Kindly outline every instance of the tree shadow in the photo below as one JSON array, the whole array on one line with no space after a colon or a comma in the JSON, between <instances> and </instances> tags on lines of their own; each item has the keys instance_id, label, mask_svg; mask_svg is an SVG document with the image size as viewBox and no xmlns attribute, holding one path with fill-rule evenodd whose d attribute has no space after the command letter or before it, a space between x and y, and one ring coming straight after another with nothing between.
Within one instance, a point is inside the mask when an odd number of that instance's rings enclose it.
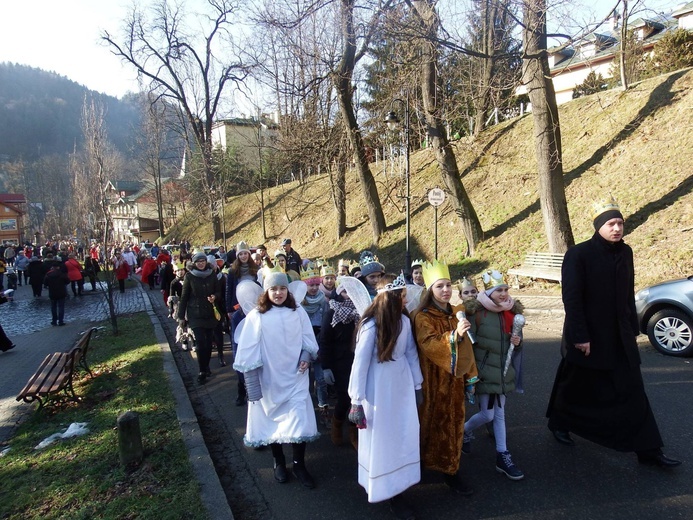
<instances>
[{"instance_id":1,"label":"tree shadow","mask_svg":"<svg viewBox=\"0 0 693 520\"><path fill-rule=\"evenodd\" d=\"M639 128L646 118L651 116L658 110L670 104L674 97L675 93L672 89L673 84L689 71L685 70L672 74L652 91L646 104L640 109L635 117L614 137L595 151L590 158L569 172L563 174L566 187L586 171L602 161L610 149L627 139ZM689 178L667 195L658 200L648 204L628 219L629 223L635 221L636 227L643 223L648 215L655 211L661 210L691 189L691 179ZM509 229L514 227L534 213L540 210L540 201L537 200L524 209L504 222L485 232L485 238L495 238L500 236ZM635 228L629 226L629 231ZM651 212L649 214L643 213L647 211Z\"/></svg>"},{"instance_id":2,"label":"tree shadow","mask_svg":"<svg viewBox=\"0 0 693 520\"><path fill-rule=\"evenodd\" d=\"M590 158L570 171L564 174L564 178L566 186L585 172L602 161L607 153L617 145L627 139L639 128L646 118L653 116L656 111L670 104L676 94L672 89L673 84L689 71L683 70L672 74L652 91L646 104L640 109L636 115L619 133L606 143L597 149Z\"/></svg>"},{"instance_id":3,"label":"tree shadow","mask_svg":"<svg viewBox=\"0 0 693 520\"><path fill-rule=\"evenodd\" d=\"M522 120L527 116L525 115L516 118L509 124L495 133L493 137L484 146L480 153L477 154L475 158L460 174L460 178L462 179L477 167L482 159L498 140L512 129Z\"/></svg>"},{"instance_id":4,"label":"tree shadow","mask_svg":"<svg viewBox=\"0 0 693 520\"><path fill-rule=\"evenodd\" d=\"M690 194L693 190L693 175L691 175L669 192L657 200L649 202L637 211L626 218L626 228L629 233L636 229L646 221L649 216L672 205L683 196Z\"/></svg>"}]
</instances>

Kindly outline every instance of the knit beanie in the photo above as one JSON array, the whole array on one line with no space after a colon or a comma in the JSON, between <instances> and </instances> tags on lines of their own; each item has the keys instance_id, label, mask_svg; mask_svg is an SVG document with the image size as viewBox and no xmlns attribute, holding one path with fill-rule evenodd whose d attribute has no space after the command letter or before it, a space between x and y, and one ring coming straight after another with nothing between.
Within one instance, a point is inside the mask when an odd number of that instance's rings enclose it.
<instances>
[{"instance_id":1,"label":"knit beanie","mask_svg":"<svg viewBox=\"0 0 693 520\"><path fill-rule=\"evenodd\" d=\"M607 222L612 219L617 218L623 219L623 215L619 210L615 209L611 209L604 212L600 214L594 219L593 224L596 231L597 231Z\"/></svg>"},{"instance_id":2,"label":"knit beanie","mask_svg":"<svg viewBox=\"0 0 693 520\"><path fill-rule=\"evenodd\" d=\"M264 276L263 281L263 288L265 291L272 287L279 286L288 287L289 279L286 273L272 270Z\"/></svg>"},{"instance_id":3,"label":"knit beanie","mask_svg":"<svg viewBox=\"0 0 693 520\"><path fill-rule=\"evenodd\" d=\"M207 260L207 257L204 252L200 252L193 255L193 256L191 260L193 264L199 260L203 259Z\"/></svg>"}]
</instances>

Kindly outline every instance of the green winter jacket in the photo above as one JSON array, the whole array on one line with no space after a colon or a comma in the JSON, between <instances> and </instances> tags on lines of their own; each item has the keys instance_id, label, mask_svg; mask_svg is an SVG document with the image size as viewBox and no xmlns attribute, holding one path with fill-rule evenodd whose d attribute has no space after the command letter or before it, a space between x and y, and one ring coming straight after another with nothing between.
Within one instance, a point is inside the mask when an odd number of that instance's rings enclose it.
<instances>
[{"instance_id":1,"label":"green winter jacket","mask_svg":"<svg viewBox=\"0 0 693 520\"><path fill-rule=\"evenodd\" d=\"M476 336L477 344L473 347L480 381L476 386L476 394L506 394L515 390L515 369L511 364L504 378L503 373L510 343L510 334L503 332L503 315L487 310L476 300L465 301L465 307L471 326L471 332ZM518 300L510 311L514 314L522 313L523 307ZM517 348L521 348L521 344Z\"/></svg>"}]
</instances>

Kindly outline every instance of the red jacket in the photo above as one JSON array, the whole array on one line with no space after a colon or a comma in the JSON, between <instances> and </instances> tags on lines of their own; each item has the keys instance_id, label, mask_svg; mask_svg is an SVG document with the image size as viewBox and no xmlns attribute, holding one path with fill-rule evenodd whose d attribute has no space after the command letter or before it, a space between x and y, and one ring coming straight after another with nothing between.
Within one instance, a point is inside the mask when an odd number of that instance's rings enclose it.
<instances>
[{"instance_id":1,"label":"red jacket","mask_svg":"<svg viewBox=\"0 0 693 520\"><path fill-rule=\"evenodd\" d=\"M69 258L65 263L67 270L67 274L70 281L80 281L83 277L81 272L82 268L81 264L74 258Z\"/></svg>"}]
</instances>

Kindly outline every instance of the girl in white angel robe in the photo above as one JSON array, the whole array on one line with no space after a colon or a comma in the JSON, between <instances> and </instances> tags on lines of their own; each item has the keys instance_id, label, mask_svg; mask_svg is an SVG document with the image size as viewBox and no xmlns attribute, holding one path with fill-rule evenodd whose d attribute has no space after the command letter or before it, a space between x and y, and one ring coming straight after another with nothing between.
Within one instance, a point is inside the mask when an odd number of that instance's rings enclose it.
<instances>
[{"instance_id":1,"label":"girl in white angel robe","mask_svg":"<svg viewBox=\"0 0 693 520\"><path fill-rule=\"evenodd\" d=\"M259 299L257 308L248 313L238 339L238 348L233 368L244 373L249 401L246 432L243 442L248 446L257 447L270 444L274 458L274 478L281 483L288 481L282 444L293 444L293 473L303 485L310 488L314 487L313 479L305 469L304 458L306 442L314 441L319 436L313 404L309 391L309 362L317 358L318 347L310 321L306 312L295 300L288 288L288 279L284 273L272 273L264 278L265 290Z\"/></svg>"},{"instance_id":2,"label":"girl in white angel robe","mask_svg":"<svg viewBox=\"0 0 693 520\"><path fill-rule=\"evenodd\" d=\"M420 481L419 427L416 390L420 391L423 379L409 317L402 315L406 299L406 289L391 289L393 275L385 275L381 281L381 287L371 306L365 311L357 336L355 355L348 389L352 404L349 418L359 426L358 458L358 483L367 490L369 503L390 499L393 510L403 498L399 495L406 489ZM385 338L388 345L378 344L378 327L385 319L398 320L390 330L399 330L397 337L389 341ZM354 420L354 412L363 414L361 424Z\"/></svg>"}]
</instances>

